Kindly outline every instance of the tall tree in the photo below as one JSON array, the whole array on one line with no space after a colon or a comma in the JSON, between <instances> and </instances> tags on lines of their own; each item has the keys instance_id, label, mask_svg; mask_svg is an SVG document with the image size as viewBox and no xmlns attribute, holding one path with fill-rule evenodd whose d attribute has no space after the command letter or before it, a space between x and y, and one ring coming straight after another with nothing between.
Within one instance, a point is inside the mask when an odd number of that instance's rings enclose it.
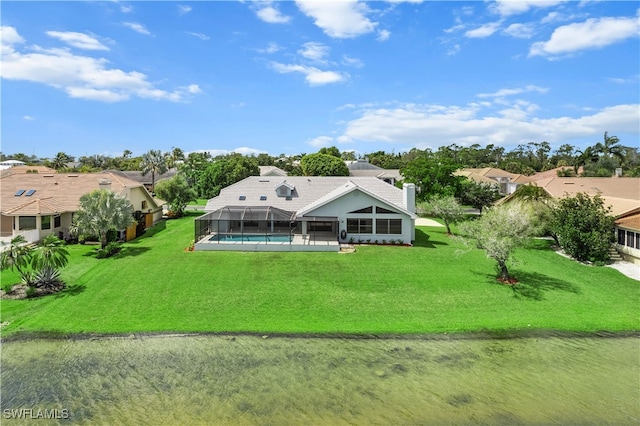
<instances>
[{"instance_id":1,"label":"tall tree","mask_svg":"<svg viewBox=\"0 0 640 426\"><path fill-rule=\"evenodd\" d=\"M168 202L170 210L175 218L182 216L185 208L189 202L195 200L197 196L195 189L188 184L184 176L179 173L173 177L159 182L156 188L157 195L164 200Z\"/></svg>"},{"instance_id":2,"label":"tall tree","mask_svg":"<svg viewBox=\"0 0 640 426\"><path fill-rule=\"evenodd\" d=\"M532 228L532 218L529 209L519 203L512 203L491 207L485 214L475 221L460 224L461 231L476 242L477 247L485 250L488 257L496 261L499 274L498 278L501 282L510 284L514 281L509 272L507 264L513 252L516 248L524 246L531 236Z\"/></svg>"},{"instance_id":3,"label":"tall tree","mask_svg":"<svg viewBox=\"0 0 640 426\"><path fill-rule=\"evenodd\" d=\"M167 170L167 163L166 159L162 154L160 150L151 150L143 155L140 164L142 171L142 175L147 175L145 174L151 173L152 177L152 187L151 192L153 193L155 190L155 177L166 172Z\"/></svg>"},{"instance_id":4,"label":"tall tree","mask_svg":"<svg viewBox=\"0 0 640 426\"><path fill-rule=\"evenodd\" d=\"M482 215L483 209L490 206L501 197L498 184L493 184L480 182L480 183L470 180L466 180L461 183L460 189L458 192L458 197L461 203L465 205L468 205L478 210Z\"/></svg>"},{"instance_id":5,"label":"tall tree","mask_svg":"<svg viewBox=\"0 0 640 426\"><path fill-rule=\"evenodd\" d=\"M339 155L338 157L332 155L320 153L310 154L304 156L300 161L300 166L304 175L307 176L349 176L349 169Z\"/></svg>"},{"instance_id":6,"label":"tall tree","mask_svg":"<svg viewBox=\"0 0 640 426\"><path fill-rule=\"evenodd\" d=\"M453 172L457 170L458 166L452 163L438 161L431 152L424 151L411 161L404 167L399 170L404 176L406 182L410 182L415 184L417 189L416 194L417 201L427 201L432 197L438 195L455 195L459 190L463 177L453 175Z\"/></svg>"},{"instance_id":7,"label":"tall tree","mask_svg":"<svg viewBox=\"0 0 640 426\"><path fill-rule=\"evenodd\" d=\"M74 216L71 231L77 235L85 234L98 236L104 249L107 243L107 232L111 229L116 229L120 230L125 229L135 222L133 216L133 207L127 199L120 197L112 191L108 190L96 190L90 193L80 196L80 205L79 209Z\"/></svg>"},{"instance_id":8,"label":"tall tree","mask_svg":"<svg viewBox=\"0 0 640 426\"><path fill-rule=\"evenodd\" d=\"M620 141L617 136L608 136L608 133L605 131L602 143L598 142L594 147L594 151L597 153L601 153L607 157L615 157L621 161L624 159L623 146L617 145Z\"/></svg>"},{"instance_id":9,"label":"tall tree","mask_svg":"<svg viewBox=\"0 0 640 426\"><path fill-rule=\"evenodd\" d=\"M228 156L217 159L206 168L199 178L198 185L200 196L207 198L211 198L217 196L223 188L237 182L250 176L259 176L259 170L256 158L243 156L239 154L233 154Z\"/></svg>"},{"instance_id":10,"label":"tall tree","mask_svg":"<svg viewBox=\"0 0 640 426\"><path fill-rule=\"evenodd\" d=\"M54 158L51 162L51 167L57 170L63 169L67 167L67 163L74 161L74 157L67 154L63 152L58 152Z\"/></svg>"}]
</instances>

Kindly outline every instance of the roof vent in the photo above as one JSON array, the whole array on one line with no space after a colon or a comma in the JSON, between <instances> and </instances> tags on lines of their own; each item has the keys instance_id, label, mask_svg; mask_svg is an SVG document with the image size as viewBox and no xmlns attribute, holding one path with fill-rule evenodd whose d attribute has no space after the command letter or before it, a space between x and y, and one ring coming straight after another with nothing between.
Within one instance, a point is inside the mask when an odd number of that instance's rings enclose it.
<instances>
[{"instance_id":1,"label":"roof vent","mask_svg":"<svg viewBox=\"0 0 640 426\"><path fill-rule=\"evenodd\" d=\"M246 196L244 195L240 195L239 198L239 200L243 201L246 200Z\"/></svg>"}]
</instances>

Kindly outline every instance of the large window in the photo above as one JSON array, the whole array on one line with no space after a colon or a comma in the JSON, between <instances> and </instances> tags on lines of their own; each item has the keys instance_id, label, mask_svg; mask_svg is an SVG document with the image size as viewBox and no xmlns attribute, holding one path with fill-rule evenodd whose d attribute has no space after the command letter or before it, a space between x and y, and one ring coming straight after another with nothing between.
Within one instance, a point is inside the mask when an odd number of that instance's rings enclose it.
<instances>
[{"instance_id":1,"label":"large window","mask_svg":"<svg viewBox=\"0 0 640 426\"><path fill-rule=\"evenodd\" d=\"M634 244L635 240L634 236L634 232L630 231L626 231L627 236L626 241L626 245L630 247L634 248Z\"/></svg>"},{"instance_id":2,"label":"large window","mask_svg":"<svg viewBox=\"0 0 640 426\"><path fill-rule=\"evenodd\" d=\"M402 234L402 219L376 219L376 234Z\"/></svg>"},{"instance_id":3,"label":"large window","mask_svg":"<svg viewBox=\"0 0 640 426\"><path fill-rule=\"evenodd\" d=\"M333 229L333 222L317 221L319 222L312 221L308 223L309 231L312 232L316 231L317 232L331 232Z\"/></svg>"},{"instance_id":4,"label":"large window","mask_svg":"<svg viewBox=\"0 0 640 426\"><path fill-rule=\"evenodd\" d=\"M42 230L46 230L51 229L51 216L42 216L41 219L41 228Z\"/></svg>"},{"instance_id":5,"label":"large window","mask_svg":"<svg viewBox=\"0 0 640 426\"><path fill-rule=\"evenodd\" d=\"M62 216L58 215L54 217L54 228L58 228L61 227L61 217Z\"/></svg>"},{"instance_id":6,"label":"large window","mask_svg":"<svg viewBox=\"0 0 640 426\"><path fill-rule=\"evenodd\" d=\"M369 219L349 218L347 221L347 232L357 234L373 234L373 220Z\"/></svg>"},{"instance_id":7,"label":"large window","mask_svg":"<svg viewBox=\"0 0 640 426\"><path fill-rule=\"evenodd\" d=\"M366 213L373 213L373 206L368 206L370 207L367 207L356 210L347 213L359 214Z\"/></svg>"},{"instance_id":8,"label":"large window","mask_svg":"<svg viewBox=\"0 0 640 426\"><path fill-rule=\"evenodd\" d=\"M20 216L19 219L19 230L31 230L36 229L36 216Z\"/></svg>"}]
</instances>

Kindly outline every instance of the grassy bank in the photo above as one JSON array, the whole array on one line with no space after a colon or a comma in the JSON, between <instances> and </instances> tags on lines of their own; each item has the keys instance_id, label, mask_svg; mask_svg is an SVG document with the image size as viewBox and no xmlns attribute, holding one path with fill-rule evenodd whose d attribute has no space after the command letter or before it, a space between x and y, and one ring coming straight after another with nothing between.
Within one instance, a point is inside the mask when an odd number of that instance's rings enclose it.
<instances>
[{"instance_id":1,"label":"grassy bank","mask_svg":"<svg viewBox=\"0 0 640 426\"><path fill-rule=\"evenodd\" d=\"M95 333L163 332L356 333L429 333L489 330L544 329L579 331L616 330L640 330L637 304L640 299L640 285L611 268L586 266L561 257L549 249L547 241L538 241L535 246L516 252L520 263L511 270L521 283L513 289L496 283L493 263L478 249L459 256L460 242L445 235L442 228L418 228L416 247L362 246L353 254L321 253L280 253L184 252L193 236L193 217L165 222L150 230L141 238L126 244L123 252L114 258L98 260L92 256L95 246L70 245L71 259L63 275L70 288L61 294L37 299L1 301L1 321L10 323L1 329L4 337L20 332ZM3 271L2 283L18 279L14 273Z\"/></svg>"}]
</instances>

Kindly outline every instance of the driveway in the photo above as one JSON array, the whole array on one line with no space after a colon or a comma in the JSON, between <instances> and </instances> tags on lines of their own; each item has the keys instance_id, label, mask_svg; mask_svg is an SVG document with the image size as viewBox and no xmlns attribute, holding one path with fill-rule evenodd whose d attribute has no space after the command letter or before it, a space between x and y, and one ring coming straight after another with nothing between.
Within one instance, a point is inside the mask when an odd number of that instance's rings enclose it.
<instances>
[{"instance_id":1,"label":"driveway","mask_svg":"<svg viewBox=\"0 0 640 426\"><path fill-rule=\"evenodd\" d=\"M415 220L415 225L418 226L425 226L440 227L445 226L436 221L431 219L425 218L419 218Z\"/></svg>"}]
</instances>

